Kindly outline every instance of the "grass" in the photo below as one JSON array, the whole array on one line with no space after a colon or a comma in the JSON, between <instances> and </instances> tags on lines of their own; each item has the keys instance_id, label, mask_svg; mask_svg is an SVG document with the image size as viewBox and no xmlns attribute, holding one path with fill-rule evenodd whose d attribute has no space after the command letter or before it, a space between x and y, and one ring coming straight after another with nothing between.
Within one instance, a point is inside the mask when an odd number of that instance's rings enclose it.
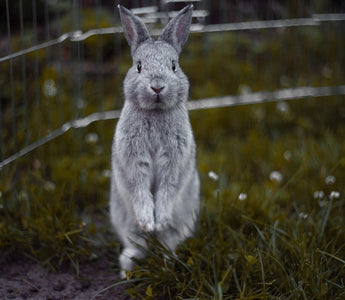
<instances>
[{"instance_id":1,"label":"grass","mask_svg":"<svg viewBox=\"0 0 345 300\"><path fill-rule=\"evenodd\" d=\"M147 237L150 246L147 259L140 261L127 282L117 282L107 288L123 286L128 296L144 299L339 299L345 298L345 143L345 102L344 96L322 98L296 99L295 101L243 106L191 112L191 119L198 147L198 161L202 186L202 209L195 237L180 245L176 258L152 237ZM104 121L67 133L1 170L0 191L0 249L2 256L17 253L28 256L56 270L63 264L70 263L78 273L80 263L105 255L114 262L114 275L117 271L117 257L120 247L111 232L107 212L109 184L110 148L115 121ZM193 99L251 91L273 90L281 88L307 85L318 86L343 84L345 79L344 40L338 37L345 31L343 25L328 24L315 28L292 28L281 31L258 31L253 33L192 35L183 54L181 63L192 84L191 95ZM25 145L26 139L32 141L52 128L56 128L71 118L98 110L101 105L105 109L121 106L121 82L129 64L128 55L106 58L118 68L118 73L102 77L102 84L92 76L85 75L80 94L84 97L84 105L79 111L75 98L78 93L73 90L75 74L69 70L60 73L46 57L43 50L38 55L43 62L40 71L42 89L46 80L53 79L60 89L56 96L41 94L41 104L30 101L27 114L21 100L16 100L16 118L17 134L13 136L9 86L4 87L3 94L1 127L2 155L6 156ZM13 62L14 68L15 99L21 99L23 91L20 60ZM88 59L97 61L94 46L90 40L92 50L85 44ZM28 99L35 99L35 84L28 84ZM31 71L34 55L27 57L27 72ZM8 72L8 64L2 63L2 79ZM102 104L98 103L100 95L104 95ZM23 133L30 128L28 137Z\"/></svg>"},{"instance_id":2,"label":"grass","mask_svg":"<svg viewBox=\"0 0 345 300\"><path fill-rule=\"evenodd\" d=\"M129 275L130 281L125 283L117 282L116 286L124 284L128 295L145 299L186 299L190 298L209 299L340 299L345 296L344 281L345 233L345 190L343 185L345 170L345 149L343 141L344 122L334 122L337 116L334 110L342 110L344 99L328 98L288 102L290 116L281 117L278 103L192 112L191 116L199 149L199 165L202 182L202 210L196 236L180 246L175 257L153 239L148 237L150 248L147 259L139 262L138 267ZM100 161L96 158L90 162L87 154L83 153L72 163L67 156L45 167L34 160L31 168L12 189L2 193L1 246L8 251L21 251L57 269L62 262L69 261L77 268L81 260L95 258L104 253L114 260L115 274L118 246L109 232L106 208L108 180L103 174L107 165L104 161L107 154ZM319 117L308 113L311 107L323 113L321 123ZM267 117L264 123L257 118L258 110ZM219 176L216 180L208 173L212 171ZM213 120L217 120L218 124L207 128L207 124L213 124ZM272 175L273 170L282 176Z\"/></svg>"},{"instance_id":3,"label":"grass","mask_svg":"<svg viewBox=\"0 0 345 300\"><path fill-rule=\"evenodd\" d=\"M238 135L230 132L229 137L219 140L214 151L199 148L199 156L203 188L202 210L199 227L195 238L189 240L179 248L177 258L171 256L163 247L151 240L152 246L147 259L139 263L138 269L131 274L131 278L142 279L129 292L144 299L187 299L191 298L206 299L339 299L345 296L344 283L344 256L345 252L344 223L344 211L345 205L343 181L344 171L344 149L340 140L329 131L324 134L314 131L318 135L317 140L310 132L303 130L296 135L292 129L280 137L272 137L272 130L257 129L260 124L251 119L258 107L268 112L277 104L272 104L265 107L260 106L254 107L232 108L227 110L228 117L242 113L246 115L245 120L253 122L256 136L252 136L252 129L238 131ZM297 118L304 104L295 102L291 106L291 113ZM282 179L281 183L269 175L274 169L281 173ZM219 176L217 181L207 176L209 170L215 171ZM211 128L208 133L211 138L222 128ZM311 100L306 103L319 104L321 109L324 103ZM329 156L331 150L337 152L339 156ZM272 128L276 131L280 121ZM292 147L296 142L304 145ZM209 111L200 114L208 115L213 113ZM336 182L331 179L330 175L335 176ZM272 125L267 120L265 126ZM172 259L165 261L166 255ZM247 197L238 197L241 193ZM255 165L256 172L252 172Z\"/></svg>"}]
</instances>

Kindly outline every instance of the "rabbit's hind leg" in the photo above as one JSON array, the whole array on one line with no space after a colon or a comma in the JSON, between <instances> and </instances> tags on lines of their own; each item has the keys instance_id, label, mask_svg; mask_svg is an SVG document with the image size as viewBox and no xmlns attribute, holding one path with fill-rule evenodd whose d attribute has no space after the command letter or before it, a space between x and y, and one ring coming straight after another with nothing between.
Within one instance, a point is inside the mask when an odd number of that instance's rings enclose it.
<instances>
[{"instance_id":1,"label":"rabbit's hind leg","mask_svg":"<svg viewBox=\"0 0 345 300\"><path fill-rule=\"evenodd\" d=\"M142 251L134 247L130 248L125 248L122 252L119 258L120 268L121 266L120 277L122 278L126 278L126 271L131 271L133 268L134 263L132 259L135 258L140 258L144 257L144 255Z\"/></svg>"},{"instance_id":2,"label":"rabbit's hind leg","mask_svg":"<svg viewBox=\"0 0 345 300\"><path fill-rule=\"evenodd\" d=\"M178 230L171 228L169 228L159 232L157 234L157 238L162 244L163 245L172 252L174 253L176 248L180 242L181 243L185 238L181 235L181 233L177 231Z\"/></svg>"},{"instance_id":3,"label":"rabbit's hind leg","mask_svg":"<svg viewBox=\"0 0 345 300\"><path fill-rule=\"evenodd\" d=\"M133 258L138 259L144 258L145 256L145 251L147 247L145 240L143 238L136 236L138 235L134 235L130 237L132 238L127 238L127 242L125 243L124 248L120 256L119 257L119 262L121 270L120 273L120 277L122 278L126 278L126 271L130 271L133 269L134 263Z\"/></svg>"}]
</instances>

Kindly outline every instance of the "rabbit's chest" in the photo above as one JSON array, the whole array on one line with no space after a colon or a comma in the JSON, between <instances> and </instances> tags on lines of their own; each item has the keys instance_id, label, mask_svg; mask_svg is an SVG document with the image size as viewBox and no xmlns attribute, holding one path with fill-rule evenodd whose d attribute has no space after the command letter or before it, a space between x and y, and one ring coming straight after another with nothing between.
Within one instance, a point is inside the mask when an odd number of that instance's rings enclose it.
<instances>
[{"instance_id":1,"label":"rabbit's chest","mask_svg":"<svg viewBox=\"0 0 345 300\"><path fill-rule=\"evenodd\" d=\"M181 160L191 146L192 136L191 129L186 125L187 121L182 118L173 118L173 116L155 115L136 115L132 114L129 118L120 120L118 129L117 142L118 147L124 157L128 157L131 161L134 154L140 161L140 157L147 161L151 161L155 168L166 165L167 161Z\"/></svg>"},{"instance_id":2,"label":"rabbit's chest","mask_svg":"<svg viewBox=\"0 0 345 300\"><path fill-rule=\"evenodd\" d=\"M183 140L185 140L183 133L176 130L170 129L165 128L164 130L160 130L155 128L151 128L151 130L147 132L147 147L153 160L158 159L161 157L169 157L177 155L181 150L184 146Z\"/></svg>"},{"instance_id":3,"label":"rabbit's chest","mask_svg":"<svg viewBox=\"0 0 345 300\"><path fill-rule=\"evenodd\" d=\"M188 132L182 128L176 126L176 124L169 124L169 122L162 123L162 122L157 123L150 121L143 125L142 130L142 135L140 135L142 145L146 148L154 163L161 165L160 161L164 164L165 160L170 160L177 157L182 155L184 151L187 146L188 136Z\"/></svg>"}]
</instances>

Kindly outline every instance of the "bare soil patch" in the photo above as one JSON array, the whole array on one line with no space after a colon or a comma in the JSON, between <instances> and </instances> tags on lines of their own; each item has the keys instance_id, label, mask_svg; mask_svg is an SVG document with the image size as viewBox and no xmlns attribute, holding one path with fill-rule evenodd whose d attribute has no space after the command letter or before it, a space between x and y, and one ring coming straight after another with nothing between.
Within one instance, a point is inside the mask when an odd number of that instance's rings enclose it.
<instances>
[{"instance_id":1,"label":"bare soil patch","mask_svg":"<svg viewBox=\"0 0 345 300\"><path fill-rule=\"evenodd\" d=\"M27 258L10 257L0 258L0 299L14 299L19 300L23 299L38 300L86 300L95 299L99 300L120 299L127 299L124 295L125 286L121 286L113 287L105 291L101 292L104 289L112 285L118 280L117 271L112 268L109 262L103 259L99 259L95 261L82 263L79 268L79 276L76 275L76 271L72 267L62 266L57 272L53 272L47 268Z\"/></svg>"}]
</instances>

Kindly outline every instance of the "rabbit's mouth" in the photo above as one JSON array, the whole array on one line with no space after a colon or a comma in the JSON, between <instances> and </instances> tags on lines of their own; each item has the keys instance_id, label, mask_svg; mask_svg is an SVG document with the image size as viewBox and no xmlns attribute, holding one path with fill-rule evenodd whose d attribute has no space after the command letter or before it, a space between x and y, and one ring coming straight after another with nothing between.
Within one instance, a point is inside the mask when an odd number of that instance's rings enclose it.
<instances>
[{"instance_id":1,"label":"rabbit's mouth","mask_svg":"<svg viewBox=\"0 0 345 300\"><path fill-rule=\"evenodd\" d=\"M159 94L156 95L155 103L161 103L162 102L161 99L161 95Z\"/></svg>"},{"instance_id":2,"label":"rabbit's mouth","mask_svg":"<svg viewBox=\"0 0 345 300\"><path fill-rule=\"evenodd\" d=\"M152 95L151 96L151 103L154 108L165 108L167 105L166 100L167 100L165 95L161 93L156 93Z\"/></svg>"},{"instance_id":3,"label":"rabbit's mouth","mask_svg":"<svg viewBox=\"0 0 345 300\"><path fill-rule=\"evenodd\" d=\"M168 107L167 106L165 102L164 102L162 98L164 98L160 95L156 95L154 96L155 98L153 102L153 108L163 109Z\"/></svg>"},{"instance_id":4,"label":"rabbit's mouth","mask_svg":"<svg viewBox=\"0 0 345 300\"><path fill-rule=\"evenodd\" d=\"M169 109L170 107L162 95L155 95L153 100L150 105L149 105L151 109L158 109L162 110Z\"/></svg>"},{"instance_id":5,"label":"rabbit's mouth","mask_svg":"<svg viewBox=\"0 0 345 300\"><path fill-rule=\"evenodd\" d=\"M153 93L149 91L140 95L139 96L139 101L138 103L142 108L147 109L157 109L164 110L169 109L173 106L175 102L173 100L175 99L173 99L168 91L163 91L159 93Z\"/></svg>"},{"instance_id":6,"label":"rabbit's mouth","mask_svg":"<svg viewBox=\"0 0 345 300\"><path fill-rule=\"evenodd\" d=\"M151 95L146 98L142 99L140 106L142 106L142 108L151 109L163 109L168 108L168 106L164 98L164 96L154 94L156 95Z\"/></svg>"}]
</instances>

